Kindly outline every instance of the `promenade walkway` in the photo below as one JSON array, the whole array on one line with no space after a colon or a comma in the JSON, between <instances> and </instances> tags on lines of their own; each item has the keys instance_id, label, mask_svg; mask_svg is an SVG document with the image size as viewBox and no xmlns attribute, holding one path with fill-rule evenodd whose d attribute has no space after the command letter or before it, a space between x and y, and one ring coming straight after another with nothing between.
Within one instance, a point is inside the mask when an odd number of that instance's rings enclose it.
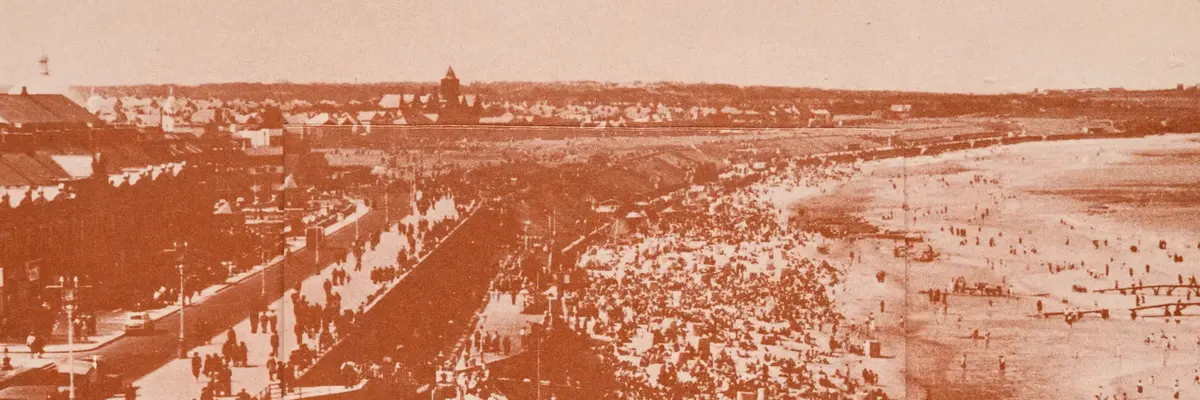
<instances>
[{"instance_id":1,"label":"promenade walkway","mask_svg":"<svg viewBox=\"0 0 1200 400\"><path fill-rule=\"evenodd\" d=\"M410 252L407 239L394 223L381 235L378 245L373 249L368 248L363 252L362 268L355 271L356 260L353 254L348 255L345 262L335 263L306 278L300 283L298 294L311 303L327 304L324 286L327 280L332 281L332 273L340 268L350 279L342 285L334 286L332 291L341 295L341 310L353 310L357 314L372 305L375 295L398 283L407 274L400 274L392 281L381 285L371 282L371 271L376 267L396 265L396 255L402 251ZM244 342L247 350L247 366L231 368L232 394L244 389L256 397L273 386L265 366L271 357L270 333L251 333L251 321L247 317L232 327L238 342ZM191 361L181 359L172 361L135 381L133 385L138 388L139 398L188 400L198 398L209 378L202 376L197 378L192 375ZM294 288L286 291L282 297L267 307L278 316L279 353L285 357L302 344L313 350L321 348L315 337L296 338L294 332L295 326L293 296L297 292ZM228 334L223 332L212 337L207 344L189 349L188 354L199 354L201 358L210 354L220 354ZM445 207L435 207L424 218L435 220L445 218L453 220L460 218L451 203L448 211ZM310 397L320 391L335 391L339 388L305 388L306 397ZM400 224L415 224L419 218L408 216ZM276 387L271 398L280 398ZM296 371L297 378L304 371ZM418 239L418 250L422 247ZM417 233L419 239L424 234ZM331 328L336 336L336 328ZM420 253L423 257L428 251Z\"/></svg>"}]
</instances>

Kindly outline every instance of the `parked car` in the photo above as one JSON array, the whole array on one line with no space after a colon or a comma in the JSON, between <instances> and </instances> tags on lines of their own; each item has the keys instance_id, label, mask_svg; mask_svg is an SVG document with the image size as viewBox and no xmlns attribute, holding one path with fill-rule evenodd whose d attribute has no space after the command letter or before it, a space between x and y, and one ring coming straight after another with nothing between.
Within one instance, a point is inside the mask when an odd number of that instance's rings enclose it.
<instances>
[{"instance_id":1,"label":"parked car","mask_svg":"<svg viewBox=\"0 0 1200 400\"><path fill-rule=\"evenodd\" d=\"M128 314L124 323L124 328L126 332L144 332L153 331L153 321L148 312L136 312Z\"/></svg>"}]
</instances>

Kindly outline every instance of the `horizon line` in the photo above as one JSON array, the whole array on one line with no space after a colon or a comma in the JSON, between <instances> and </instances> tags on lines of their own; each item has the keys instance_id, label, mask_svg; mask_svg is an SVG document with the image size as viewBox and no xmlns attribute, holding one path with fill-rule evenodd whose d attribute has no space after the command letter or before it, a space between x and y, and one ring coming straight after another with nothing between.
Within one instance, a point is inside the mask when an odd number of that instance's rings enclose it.
<instances>
[{"instance_id":1,"label":"horizon line","mask_svg":"<svg viewBox=\"0 0 1200 400\"><path fill-rule=\"evenodd\" d=\"M1119 89L1132 92L1174 91L1179 87L1139 88L1127 88L1122 86L1106 87L1036 88L1022 91L1010 90L990 92L956 91L936 91L920 89L862 89L760 84L740 84L700 81L607 81L582 79L580 80L553 80L549 81L517 80L477 81L464 82L462 86L501 84L564 85L573 84L584 84L628 86L677 85L688 86L729 86L741 89L752 89L759 88L804 90L834 92L888 93L909 94L960 95L995 96L1043 93L1050 91L1078 91ZM247 84L262 85L329 85L352 86L387 85L420 85L437 86L439 81L368 81L364 82L350 81L301 81L279 80L274 82L254 81L228 81L193 83L146 83L86 85L78 84L67 84L72 89L162 86L167 87L199 88L203 86ZM1190 86L1185 84L1184 88L1200 87L1200 84ZM22 86L14 83L11 87Z\"/></svg>"}]
</instances>

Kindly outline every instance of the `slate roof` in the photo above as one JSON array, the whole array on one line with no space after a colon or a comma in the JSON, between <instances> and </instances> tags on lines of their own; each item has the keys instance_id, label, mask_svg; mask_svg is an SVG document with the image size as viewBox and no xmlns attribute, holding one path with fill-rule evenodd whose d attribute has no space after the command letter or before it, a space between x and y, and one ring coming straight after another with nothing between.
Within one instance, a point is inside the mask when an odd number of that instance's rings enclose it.
<instances>
[{"instance_id":1,"label":"slate roof","mask_svg":"<svg viewBox=\"0 0 1200 400\"><path fill-rule=\"evenodd\" d=\"M39 186L56 184L58 180L58 176L29 156L22 153L5 153L0 155L0 162L5 164L17 173L28 182Z\"/></svg>"},{"instance_id":2,"label":"slate roof","mask_svg":"<svg viewBox=\"0 0 1200 400\"><path fill-rule=\"evenodd\" d=\"M61 95L14 95L0 94L0 120L10 124L56 124L75 125L100 124L101 120L67 98Z\"/></svg>"}]
</instances>

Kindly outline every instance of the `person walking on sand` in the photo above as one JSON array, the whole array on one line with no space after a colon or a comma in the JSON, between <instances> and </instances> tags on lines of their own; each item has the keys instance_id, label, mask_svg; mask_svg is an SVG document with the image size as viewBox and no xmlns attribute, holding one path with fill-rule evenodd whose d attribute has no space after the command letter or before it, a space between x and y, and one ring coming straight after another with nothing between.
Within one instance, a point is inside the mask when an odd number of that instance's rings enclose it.
<instances>
[{"instance_id":1,"label":"person walking on sand","mask_svg":"<svg viewBox=\"0 0 1200 400\"><path fill-rule=\"evenodd\" d=\"M964 352L961 359L960 363L961 373L961 378L962 382L966 382L967 378L967 356L965 352Z\"/></svg>"}]
</instances>

